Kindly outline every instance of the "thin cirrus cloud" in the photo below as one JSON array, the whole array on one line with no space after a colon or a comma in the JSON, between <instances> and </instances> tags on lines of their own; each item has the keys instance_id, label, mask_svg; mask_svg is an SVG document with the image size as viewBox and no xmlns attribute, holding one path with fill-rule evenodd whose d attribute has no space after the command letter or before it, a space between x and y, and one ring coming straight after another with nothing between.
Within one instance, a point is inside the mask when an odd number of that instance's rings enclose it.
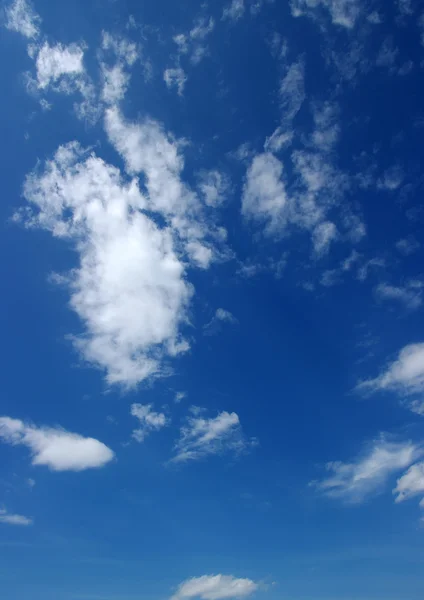
<instances>
[{"instance_id":1,"label":"thin cirrus cloud","mask_svg":"<svg viewBox=\"0 0 424 600\"><path fill-rule=\"evenodd\" d=\"M32 465L37 466L46 466L53 471L82 471L88 469L103 467L114 458L114 452L104 444L96 439L84 437L75 433L71 433L59 428L39 427L27 424L20 420L7 417L0 417L0 440L13 446L24 445L32 452Z\"/></svg>"},{"instance_id":2,"label":"thin cirrus cloud","mask_svg":"<svg viewBox=\"0 0 424 600\"><path fill-rule=\"evenodd\" d=\"M158 431L169 424L169 420L164 413L155 412L153 409L152 404L143 405L139 403L133 403L131 406L131 415L137 418L139 422L139 427L133 431L132 436L137 442L143 442L148 435L153 432Z\"/></svg>"},{"instance_id":3,"label":"thin cirrus cloud","mask_svg":"<svg viewBox=\"0 0 424 600\"><path fill-rule=\"evenodd\" d=\"M379 391L389 391L397 393L403 401L407 400L409 408L414 412L420 414L424 414L424 402L422 399L422 394L424 390L424 343L418 343L405 346L399 353L397 359L390 363L377 377L362 381L358 384L357 390L372 393Z\"/></svg>"},{"instance_id":4,"label":"thin cirrus cloud","mask_svg":"<svg viewBox=\"0 0 424 600\"><path fill-rule=\"evenodd\" d=\"M389 442L383 437L373 442L354 462L346 463L340 461L327 463L326 468L329 475L321 480L312 482L311 485L327 497L340 500L350 504L359 504L371 496L381 493L385 490L386 484L391 475L408 467L424 453L424 448L409 442Z\"/></svg>"},{"instance_id":5,"label":"thin cirrus cloud","mask_svg":"<svg viewBox=\"0 0 424 600\"><path fill-rule=\"evenodd\" d=\"M28 526L33 524L33 519L22 515L10 513L5 509L0 509L0 523L15 526Z\"/></svg>"},{"instance_id":6,"label":"thin cirrus cloud","mask_svg":"<svg viewBox=\"0 0 424 600\"><path fill-rule=\"evenodd\" d=\"M314 19L322 15L321 11L328 13L334 25L350 29L354 27L361 12L361 4L360 0L291 0L291 7L293 17L307 16Z\"/></svg>"},{"instance_id":7,"label":"thin cirrus cloud","mask_svg":"<svg viewBox=\"0 0 424 600\"><path fill-rule=\"evenodd\" d=\"M397 484L393 492L396 496L395 502L399 503L416 496L417 495L424 494L424 462L420 462L410 467L405 474L404 474L398 479ZM424 500L419 504L424 509Z\"/></svg>"},{"instance_id":8,"label":"thin cirrus cloud","mask_svg":"<svg viewBox=\"0 0 424 600\"><path fill-rule=\"evenodd\" d=\"M175 453L170 462L175 463L182 463L201 459L211 455L230 453L238 455L257 445L257 441L255 438L249 439L245 436L241 426L239 416L235 413L230 413L223 411L214 418L206 418L199 416L192 416L187 418L186 423L180 430L180 437L176 444L174 449Z\"/></svg>"},{"instance_id":9,"label":"thin cirrus cloud","mask_svg":"<svg viewBox=\"0 0 424 600\"><path fill-rule=\"evenodd\" d=\"M218 308L212 318L203 328L204 335L214 335L218 333L221 329L222 324L226 323L234 325L238 324L238 320L236 318L231 312L227 310L222 308Z\"/></svg>"},{"instance_id":10,"label":"thin cirrus cloud","mask_svg":"<svg viewBox=\"0 0 424 600\"><path fill-rule=\"evenodd\" d=\"M406 309L414 310L418 308L422 305L422 298L424 285L421 281L413 280L402 287L390 285L386 283L379 284L375 289L375 297L380 301L395 302L404 305Z\"/></svg>"},{"instance_id":11,"label":"thin cirrus cloud","mask_svg":"<svg viewBox=\"0 0 424 600\"><path fill-rule=\"evenodd\" d=\"M183 600L191 598L199 598L203 600L216 600L248 597L255 592L259 588L259 584L248 578L237 578L233 576L219 574L217 575L205 575L185 580L178 587L176 593L172 596L171 600Z\"/></svg>"}]
</instances>

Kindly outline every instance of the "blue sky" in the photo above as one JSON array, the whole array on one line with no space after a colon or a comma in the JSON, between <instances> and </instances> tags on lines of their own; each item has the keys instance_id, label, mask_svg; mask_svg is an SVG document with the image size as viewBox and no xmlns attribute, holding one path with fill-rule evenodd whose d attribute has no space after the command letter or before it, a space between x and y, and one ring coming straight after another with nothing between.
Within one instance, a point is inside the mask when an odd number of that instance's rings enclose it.
<instances>
[{"instance_id":1,"label":"blue sky","mask_svg":"<svg viewBox=\"0 0 424 600\"><path fill-rule=\"evenodd\" d=\"M6 600L217 600L243 598L301 600L417 600L423 598L424 529L424 404L422 143L423 129L424 14L418 0L377 1L355 0L230 0L199 3L192 0L79 0L56 2L15 0L1 5L1 142L2 186L0 254L3 386L0 416L0 592Z\"/></svg>"}]
</instances>

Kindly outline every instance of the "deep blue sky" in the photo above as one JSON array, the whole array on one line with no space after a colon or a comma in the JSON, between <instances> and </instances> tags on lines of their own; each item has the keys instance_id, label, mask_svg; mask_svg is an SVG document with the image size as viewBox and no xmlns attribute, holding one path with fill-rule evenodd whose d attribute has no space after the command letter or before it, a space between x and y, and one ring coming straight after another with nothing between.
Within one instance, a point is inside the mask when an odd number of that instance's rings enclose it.
<instances>
[{"instance_id":1,"label":"deep blue sky","mask_svg":"<svg viewBox=\"0 0 424 600\"><path fill-rule=\"evenodd\" d=\"M0 417L0 596L6 600L212 600L252 597L273 600L420 600L424 593L424 416L423 249L424 14L418 0L222 0L200 4L194 0L78 0L58 2L16 0L2 3L0 47L2 200L0 207L0 241L2 386Z\"/></svg>"}]
</instances>

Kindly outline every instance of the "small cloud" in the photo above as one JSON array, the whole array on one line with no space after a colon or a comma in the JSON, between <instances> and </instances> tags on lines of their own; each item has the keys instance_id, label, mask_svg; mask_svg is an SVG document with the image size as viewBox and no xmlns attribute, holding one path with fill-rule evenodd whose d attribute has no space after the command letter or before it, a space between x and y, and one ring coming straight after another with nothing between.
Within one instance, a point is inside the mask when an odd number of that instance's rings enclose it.
<instances>
[{"instance_id":1,"label":"small cloud","mask_svg":"<svg viewBox=\"0 0 424 600\"><path fill-rule=\"evenodd\" d=\"M199 598L202 600L220 600L240 598L244 598L252 594L259 588L259 584L249 579L239 579L232 576L219 574L217 575L205 575L185 580L178 587L176 593L172 596L171 600L183 600L193 598Z\"/></svg>"},{"instance_id":2,"label":"small cloud","mask_svg":"<svg viewBox=\"0 0 424 600\"><path fill-rule=\"evenodd\" d=\"M399 252L405 256L409 256L413 254L419 250L421 246L414 236L410 235L408 237L401 239L396 243L396 247Z\"/></svg>"},{"instance_id":3,"label":"small cloud","mask_svg":"<svg viewBox=\"0 0 424 600\"><path fill-rule=\"evenodd\" d=\"M388 365L377 377L360 382L357 387L358 390L373 393L380 391L387 391L396 392L401 398L403 402L405 398L413 398L408 404L413 413L424 414L424 403L422 399L422 395L424 391L424 343L417 343L405 346L399 353L397 359Z\"/></svg>"},{"instance_id":4,"label":"small cloud","mask_svg":"<svg viewBox=\"0 0 424 600\"><path fill-rule=\"evenodd\" d=\"M180 431L180 437L175 446L175 455L170 462L178 463L201 459L210 455L223 454L228 452L239 454L258 444L255 438L247 439L244 435L237 413L220 412L216 418L205 418L200 416L204 410L197 406L194 416L188 417L185 424Z\"/></svg>"},{"instance_id":5,"label":"small cloud","mask_svg":"<svg viewBox=\"0 0 424 600\"><path fill-rule=\"evenodd\" d=\"M36 481L34 479L30 478L27 481L28 486L31 488L32 488L36 485Z\"/></svg>"},{"instance_id":6,"label":"small cloud","mask_svg":"<svg viewBox=\"0 0 424 600\"><path fill-rule=\"evenodd\" d=\"M232 0L231 3L226 6L223 11L222 18L224 20L229 20L234 22L240 20L243 16L245 11L245 7L244 0Z\"/></svg>"},{"instance_id":7,"label":"small cloud","mask_svg":"<svg viewBox=\"0 0 424 600\"><path fill-rule=\"evenodd\" d=\"M148 435L154 431L158 431L169 424L169 421L164 413L155 412L152 408L152 404L143 405L138 403L131 404L131 415L135 417L139 420L139 427L132 432L132 437L138 442L143 442Z\"/></svg>"},{"instance_id":8,"label":"small cloud","mask_svg":"<svg viewBox=\"0 0 424 600\"><path fill-rule=\"evenodd\" d=\"M383 492L390 475L407 467L423 454L424 449L409 442L389 442L382 436L370 444L363 454L351 463L345 463L340 461L327 463L326 468L330 475L322 480L311 483L316 489L328 497L341 500L351 504L361 503L371 496Z\"/></svg>"},{"instance_id":9,"label":"small cloud","mask_svg":"<svg viewBox=\"0 0 424 600\"><path fill-rule=\"evenodd\" d=\"M416 281L411 281L406 286L402 287L393 286L385 283L378 285L375 289L375 295L378 301L392 301L401 303L407 308L413 310L419 308L422 304L423 286L422 282Z\"/></svg>"},{"instance_id":10,"label":"small cloud","mask_svg":"<svg viewBox=\"0 0 424 600\"><path fill-rule=\"evenodd\" d=\"M0 509L0 523L17 526L28 526L33 524L33 520L30 518L21 515L8 513L5 509Z\"/></svg>"},{"instance_id":11,"label":"small cloud","mask_svg":"<svg viewBox=\"0 0 424 600\"><path fill-rule=\"evenodd\" d=\"M164 71L163 77L168 89L175 87L177 88L177 92L179 96L183 95L185 84L187 80L187 77L184 71L180 66L175 68L169 68Z\"/></svg>"},{"instance_id":12,"label":"small cloud","mask_svg":"<svg viewBox=\"0 0 424 600\"><path fill-rule=\"evenodd\" d=\"M6 28L21 34L29 39L33 39L38 37L40 33L41 18L39 16L25 0L15 0L6 10Z\"/></svg>"},{"instance_id":13,"label":"small cloud","mask_svg":"<svg viewBox=\"0 0 424 600\"><path fill-rule=\"evenodd\" d=\"M187 397L187 393L185 392L176 392L175 396L174 397L174 401L177 405L178 404L184 399Z\"/></svg>"},{"instance_id":14,"label":"small cloud","mask_svg":"<svg viewBox=\"0 0 424 600\"><path fill-rule=\"evenodd\" d=\"M392 493L397 495L395 500L396 504L409 499L419 494L424 494L424 462L420 462L410 467L404 475L398 479L396 487ZM421 500L420 506L424 509L424 500Z\"/></svg>"},{"instance_id":15,"label":"small cloud","mask_svg":"<svg viewBox=\"0 0 424 600\"><path fill-rule=\"evenodd\" d=\"M68 432L60 428L38 427L26 424L20 420L7 417L0 417L0 440L13 446L23 445L29 448L32 454L32 465L45 465L53 471L80 471L92 468L100 468L110 462L114 457L113 451L98 440L91 438L86 438L78 434Z\"/></svg>"},{"instance_id":16,"label":"small cloud","mask_svg":"<svg viewBox=\"0 0 424 600\"><path fill-rule=\"evenodd\" d=\"M229 323L234 325L238 323L238 321L232 313L222 308L218 308L210 322L205 325L203 329L205 335L213 335L219 332L221 328L221 323Z\"/></svg>"}]
</instances>

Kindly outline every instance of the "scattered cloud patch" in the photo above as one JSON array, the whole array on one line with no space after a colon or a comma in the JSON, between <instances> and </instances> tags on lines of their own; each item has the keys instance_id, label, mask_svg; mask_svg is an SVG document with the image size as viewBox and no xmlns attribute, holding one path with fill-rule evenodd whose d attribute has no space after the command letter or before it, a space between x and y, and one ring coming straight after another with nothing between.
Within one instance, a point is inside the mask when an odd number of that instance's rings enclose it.
<instances>
[{"instance_id":1,"label":"scattered cloud patch","mask_svg":"<svg viewBox=\"0 0 424 600\"><path fill-rule=\"evenodd\" d=\"M372 393L378 391L391 391L396 393L404 400L410 397L419 396L408 403L411 410L420 414L424 414L424 402L421 397L424 391L424 343L417 343L405 346L399 353L398 358L387 366L376 378L363 381L357 386L357 389L367 391Z\"/></svg>"},{"instance_id":2,"label":"scattered cloud patch","mask_svg":"<svg viewBox=\"0 0 424 600\"><path fill-rule=\"evenodd\" d=\"M396 496L395 502L399 503L402 502L420 494L424 494L424 462L420 462L410 467L407 472L398 479L397 484L393 492Z\"/></svg>"},{"instance_id":3,"label":"scattered cloud patch","mask_svg":"<svg viewBox=\"0 0 424 600\"><path fill-rule=\"evenodd\" d=\"M406 286L402 287L393 286L388 284L379 284L375 289L376 298L380 301L394 301L402 304L407 308L411 310L419 308L422 303L423 287L423 283L419 281L411 281Z\"/></svg>"},{"instance_id":4,"label":"scattered cloud patch","mask_svg":"<svg viewBox=\"0 0 424 600\"><path fill-rule=\"evenodd\" d=\"M137 442L143 442L148 435L154 431L158 431L170 423L164 413L159 413L154 411L151 404L144 405L137 403L131 404L131 415L137 418L139 422L139 427L133 431L132 436Z\"/></svg>"},{"instance_id":5,"label":"scattered cloud patch","mask_svg":"<svg viewBox=\"0 0 424 600\"><path fill-rule=\"evenodd\" d=\"M174 397L174 401L177 405L178 404L184 399L187 397L187 393L185 392L176 392Z\"/></svg>"},{"instance_id":6,"label":"scattered cloud patch","mask_svg":"<svg viewBox=\"0 0 424 600\"><path fill-rule=\"evenodd\" d=\"M331 462L326 465L329 476L320 481L311 482L313 486L320 492L330 498L338 499L353 504L361 503L369 497L384 491L387 481L392 474L408 467L423 453L423 449L409 442L402 443L398 442L390 442L382 437L372 443L356 461L351 463Z\"/></svg>"},{"instance_id":7,"label":"scattered cloud patch","mask_svg":"<svg viewBox=\"0 0 424 600\"><path fill-rule=\"evenodd\" d=\"M36 62L37 81L39 89L46 89L52 82L56 83L62 77L67 76L71 77L81 75L84 71L83 59L84 55L84 49L80 46L76 44L65 46L59 43L51 47L48 42L44 42L37 55Z\"/></svg>"},{"instance_id":8,"label":"scattered cloud patch","mask_svg":"<svg viewBox=\"0 0 424 600\"><path fill-rule=\"evenodd\" d=\"M226 6L223 11L222 18L224 20L236 21L240 20L243 16L245 12L245 7L244 0L232 0L231 3Z\"/></svg>"},{"instance_id":9,"label":"scattered cloud patch","mask_svg":"<svg viewBox=\"0 0 424 600\"><path fill-rule=\"evenodd\" d=\"M183 96L184 89L187 79L187 77L184 71L180 66L176 68L169 68L164 71L163 77L166 84L169 89L175 87L179 96Z\"/></svg>"},{"instance_id":10,"label":"scattered cloud patch","mask_svg":"<svg viewBox=\"0 0 424 600\"><path fill-rule=\"evenodd\" d=\"M333 24L350 30L354 27L361 12L361 4L360 0L291 0L291 10L294 17L306 16L315 19L320 18L322 10L327 11Z\"/></svg>"},{"instance_id":11,"label":"scattered cloud patch","mask_svg":"<svg viewBox=\"0 0 424 600\"><path fill-rule=\"evenodd\" d=\"M180 437L175 446L175 455L170 461L176 463L181 463L204 458L211 455L220 455L226 453L233 453L237 455L256 445L257 441L253 438L248 440L244 434L237 413L220 412L216 418L205 418L198 416L188 417L186 423L180 430Z\"/></svg>"},{"instance_id":12,"label":"scattered cloud patch","mask_svg":"<svg viewBox=\"0 0 424 600\"><path fill-rule=\"evenodd\" d=\"M337 229L334 223L327 221L320 223L314 230L312 236L314 251L315 255L319 257L327 254L330 248L330 244L337 239L338 234Z\"/></svg>"},{"instance_id":13,"label":"scattered cloud patch","mask_svg":"<svg viewBox=\"0 0 424 600\"><path fill-rule=\"evenodd\" d=\"M230 190L230 180L226 174L214 169L215 170L203 171L200 172L198 178L199 179L198 188L203 197L205 204L211 207L218 207L224 202Z\"/></svg>"},{"instance_id":14,"label":"scattered cloud patch","mask_svg":"<svg viewBox=\"0 0 424 600\"><path fill-rule=\"evenodd\" d=\"M34 39L38 37L40 33L40 29L41 19L37 13L32 8L29 3L24 0L15 0L6 10L6 25L7 29L19 33L29 39Z\"/></svg>"},{"instance_id":15,"label":"scattered cloud patch","mask_svg":"<svg viewBox=\"0 0 424 600\"><path fill-rule=\"evenodd\" d=\"M420 249L421 245L414 236L410 235L410 236L401 239L397 241L396 246L397 250L404 256L410 256L416 252Z\"/></svg>"},{"instance_id":16,"label":"scattered cloud patch","mask_svg":"<svg viewBox=\"0 0 424 600\"><path fill-rule=\"evenodd\" d=\"M7 512L6 509L0 509L0 523L16 526L28 526L33 524L33 519L17 514L12 514Z\"/></svg>"},{"instance_id":17,"label":"scattered cloud patch","mask_svg":"<svg viewBox=\"0 0 424 600\"><path fill-rule=\"evenodd\" d=\"M24 445L31 451L33 465L43 465L54 471L81 471L92 468L100 468L110 462L114 457L113 451L98 440L84 437L78 434L68 432L60 428L38 427L27 424L20 420L7 417L0 417L0 440L13 446Z\"/></svg>"},{"instance_id":18,"label":"scattered cloud patch","mask_svg":"<svg viewBox=\"0 0 424 600\"><path fill-rule=\"evenodd\" d=\"M186 580L179 585L176 593L172 596L171 600L183 600L191 598L199 598L203 600L215 600L239 598L243 598L249 596L257 590L259 585L250 579L244 578L236 578L233 576L218 574L220 575L204 575L200 577L196 577Z\"/></svg>"},{"instance_id":19,"label":"scattered cloud patch","mask_svg":"<svg viewBox=\"0 0 424 600\"><path fill-rule=\"evenodd\" d=\"M210 322L207 323L204 327L204 335L215 335L220 331L222 323L227 323L235 325L239 322L232 313L222 308L218 308Z\"/></svg>"}]
</instances>

